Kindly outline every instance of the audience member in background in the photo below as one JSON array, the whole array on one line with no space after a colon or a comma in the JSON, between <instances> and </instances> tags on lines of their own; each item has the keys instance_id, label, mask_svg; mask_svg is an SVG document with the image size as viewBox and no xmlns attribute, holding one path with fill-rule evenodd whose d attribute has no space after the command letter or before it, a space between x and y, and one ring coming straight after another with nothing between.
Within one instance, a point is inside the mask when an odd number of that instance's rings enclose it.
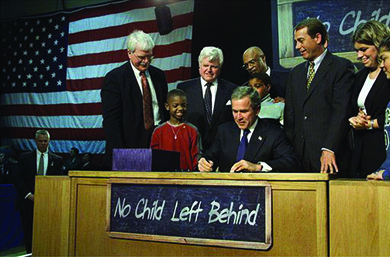
<instances>
[{"instance_id":1,"label":"audience member in background","mask_svg":"<svg viewBox=\"0 0 390 257\"><path fill-rule=\"evenodd\" d=\"M348 119L351 114L351 106L350 101L354 76L354 65L348 60L334 55L327 49L328 41L328 33L322 22L315 18L310 18L302 21L294 28L295 47L306 61L292 69L287 82L286 101L284 117L284 127L288 137L292 143L305 171L328 173L339 172L339 176L346 176L349 169L351 152L347 137L349 130Z\"/></svg>"},{"instance_id":2,"label":"audience member in background","mask_svg":"<svg viewBox=\"0 0 390 257\"><path fill-rule=\"evenodd\" d=\"M275 103L273 98L271 97L270 92L272 88L271 79L267 73L252 73L249 78L249 86L256 90L259 94L261 99L261 106L259 114L259 117L263 119L267 118L270 119L274 119L278 121L283 126L283 116L285 103L281 102Z\"/></svg>"},{"instance_id":3,"label":"audience member in background","mask_svg":"<svg viewBox=\"0 0 390 257\"><path fill-rule=\"evenodd\" d=\"M203 150L206 150L210 148L215 138L218 126L224 123L232 120L230 97L233 90L237 85L223 79L219 78L224 59L222 50L216 47L203 47L198 58L200 78L192 79L178 84L177 88L186 92L187 98L187 111L186 120L198 128L202 141Z\"/></svg>"},{"instance_id":4,"label":"audience member in background","mask_svg":"<svg viewBox=\"0 0 390 257\"><path fill-rule=\"evenodd\" d=\"M166 122L155 129L151 141L151 148L156 149L174 151L180 152L180 168L184 171L193 171L197 169L198 157L201 147L200 136L196 127L190 123L186 122L184 119L187 109L187 98L185 92L179 89L174 89L169 91L167 97L167 101L165 105L170 114L170 119Z\"/></svg>"},{"instance_id":5,"label":"audience member in background","mask_svg":"<svg viewBox=\"0 0 390 257\"><path fill-rule=\"evenodd\" d=\"M82 157L82 164L80 170L94 170L96 169L92 163L91 162L91 155L88 153L84 153Z\"/></svg>"},{"instance_id":6,"label":"audience member in background","mask_svg":"<svg viewBox=\"0 0 390 257\"><path fill-rule=\"evenodd\" d=\"M15 157L15 153L12 148L8 146L4 146L0 148L0 170L1 174L0 180L0 184L13 184L16 170L17 166L17 162Z\"/></svg>"},{"instance_id":7,"label":"audience member in background","mask_svg":"<svg viewBox=\"0 0 390 257\"><path fill-rule=\"evenodd\" d=\"M156 126L167 120L168 116L164 106L168 88L166 77L163 71L151 65L153 58L153 51L155 44L150 36L142 31L136 30L129 35L127 39L127 53L129 61L119 67L112 70L105 77L101 91L103 118L103 127L106 135L105 168L111 170L112 166L112 150L115 148L149 148L152 133Z\"/></svg>"},{"instance_id":8,"label":"audience member in background","mask_svg":"<svg viewBox=\"0 0 390 257\"><path fill-rule=\"evenodd\" d=\"M390 81L386 79L386 74L381 69L378 62L378 47L383 38L390 35L390 28L384 24L373 20L367 22L359 25L353 34L352 39L358 58L365 67L356 74L354 86L354 90L351 98L355 116L349 119L350 124L354 129L354 144L350 175L351 177L366 178L368 174L376 171L386 158L386 153L384 136L385 114L386 108L390 99Z\"/></svg>"},{"instance_id":9,"label":"audience member in background","mask_svg":"<svg viewBox=\"0 0 390 257\"><path fill-rule=\"evenodd\" d=\"M257 73L265 73L271 77L271 69L267 65L266 61L266 57L262 49L256 46L252 46L245 50L243 54L243 69L247 70L250 75ZM276 98L276 102L284 102L285 92L285 88L281 84L277 84L273 80L273 86L270 91L271 98ZM247 86L249 82L245 82L242 86Z\"/></svg>"},{"instance_id":10,"label":"audience member in background","mask_svg":"<svg viewBox=\"0 0 390 257\"><path fill-rule=\"evenodd\" d=\"M27 253L32 253L32 248L33 223L35 183L35 175L63 175L62 168L63 161L61 157L49 151L50 136L48 130L38 130L36 133L35 138L37 149L20 155L14 184L18 193L16 207L20 212L21 221L24 237L24 241Z\"/></svg>"},{"instance_id":11,"label":"audience member in background","mask_svg":"<svg viewBox=\"0 0 390 257\"><path fill-rule=\"evenodd\" d=\"M63 167L63 173L67 175L70 170L80 170L80 169L82 165L82 160L79 155L79 151L78 148L74 147L72 147L69 153L69 158L65 160Z\"/></svg>"},{"instance_id":12,"label":"audience member in background","mask_svg":"<svg viewBox=\"0 0 390 257\"><path fill-rule=\"evenodd\" d=\"M379 46L379 54L380 66L385 74L388 80L390 80L390 36L386 36L388 37L384 38ZM371 174L366 177L369 179L390 180L390 148L387 144L387 157L385 161L381 166L381 167L378 171ZM390 118L389 120L390 112L390 101L387 106L386 113L384 128L385 130L386 138L389 138L390 132Z\"/></svg>"},{"instance_id":13,"label":"audience member in background","mask_svg":"<svg viewBox=\"0 0 390 257\"><path fill-rule=\"evenodd\" d=\"M220 172L260 172L297 171L300 167L299 161L294 152L293 148L289 143L284 132L279 125L276 125L272 122L258 118L258 114L260 110L260 96L252 87L242 86L235 89L232 94L231 98L234 121L221 125L218 129L217 137L212 146L200 159L198 165L199 171L204 172L217 171L217 167Z\"/></svg>"}]
</instances>

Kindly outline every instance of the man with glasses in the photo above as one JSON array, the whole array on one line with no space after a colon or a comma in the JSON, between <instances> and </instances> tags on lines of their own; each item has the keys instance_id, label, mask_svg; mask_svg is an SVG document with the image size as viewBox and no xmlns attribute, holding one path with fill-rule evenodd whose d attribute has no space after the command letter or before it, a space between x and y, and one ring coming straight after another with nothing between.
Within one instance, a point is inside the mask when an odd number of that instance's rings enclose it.
<instances>
[{"instance_id":1,"label":"man with glasses","mask_svg":"<svg viewBox=\"0 0 390 257\"><path fill-rule=\"evenodd\" d=\"M178 84L177 88L186 92L187 96L187 102L188 106L187 111L187 121L195 125L198 129L202 139L202 146L205 151L210 148L216 135L218 126L223 123L233 120L231 109L230 97L233 90L237 85L230 82L219 77L224 60L222 50L216 47L209 46L202 49L198 58L200 78L192 79Z\"/></svg>"},{"instance_id":2,"label":"man with glasses","mask_svg":"<svg viewBox=\"0 0 390 257\"><path fill-rule=\"evenodd\" d=\"M167 120L168 114L164 107L166 96L168 91L168 87L165 75L163 71L151 65L153 58L153 50L155 45L152 38L147 34L140 30L136 30L129 35L127 39L127 54L129 61L106 74L101 92L103 117L103 126L106 137L106 158L105 163L106 169L111 169L112 161L112 150L115 148L149 148L150 144L151 136L155 127Z\"/></svg>"},{"instance_id":3,"label":"man with glasses","mask_svg":"<svg viewBox=\"0 0 390 257\"><path fill-rule=\"evenodd\" d=\"M271 69L267 65L266 61L266 57L262 49L256 46L252 46L245 50L243 54L243 64L242 68L248 71L249 75L257 73L267 73L271 78ZM273 86L270 92L272 98L277 98L275 102L284 102L285 92L285 88L283 87L275 81L273 81ZM249 82L245 82L242 86L247 86ZM272 79L275 80L277 79Z\"/></svg>"}]
</instances>

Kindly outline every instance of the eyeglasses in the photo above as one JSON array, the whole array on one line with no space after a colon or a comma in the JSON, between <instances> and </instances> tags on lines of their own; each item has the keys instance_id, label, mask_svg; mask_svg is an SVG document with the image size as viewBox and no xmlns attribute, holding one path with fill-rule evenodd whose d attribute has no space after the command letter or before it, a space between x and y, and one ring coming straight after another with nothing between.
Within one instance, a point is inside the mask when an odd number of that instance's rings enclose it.
<instances>
[{"instance_id":1,"label":"eyeglasses","mask_svg":"<svg viewBox=\"0 0 390 257\"><path fill-rule=\"evenodd\" d=\"M252 59L246 63L243 63L245 64L241 67L246 70L247 70L255 66L256 66L256 59L254 59L256 58ZM259 60L263 60L264 55L260 55L258 59Z\"/></svg>"},{"instance_id":2,"label":"eyeglasses","mask_svg":"<svg viewBox=\"0 0 390 257\"><path fill-rule=\"evenodd\" d=\"M154 56L153 55L147 56L140 56L136 55L133 51L132 54L140 61L144 61L148 60L150 63L154 58Z\"/></svg>"}]
</instances>

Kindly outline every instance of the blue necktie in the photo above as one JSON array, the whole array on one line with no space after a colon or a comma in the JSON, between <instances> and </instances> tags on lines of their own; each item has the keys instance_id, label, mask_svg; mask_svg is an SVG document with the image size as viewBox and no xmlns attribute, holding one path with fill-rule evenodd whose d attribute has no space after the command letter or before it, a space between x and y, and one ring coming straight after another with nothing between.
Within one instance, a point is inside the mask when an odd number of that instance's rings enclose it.
<instances>
[{"instance_id":1,"label":"blue necktie","mask_svg":"<svg viewBox=\"0 0 390 257\"><path fill-rule=\"evenodd\" d=\"M237 154L236 162L237 162L243 159L246 149L248 145L248 141L247 137L250 132L250 130L245 128L244 133L241 139Z\"/></svg>"}]
</instances>

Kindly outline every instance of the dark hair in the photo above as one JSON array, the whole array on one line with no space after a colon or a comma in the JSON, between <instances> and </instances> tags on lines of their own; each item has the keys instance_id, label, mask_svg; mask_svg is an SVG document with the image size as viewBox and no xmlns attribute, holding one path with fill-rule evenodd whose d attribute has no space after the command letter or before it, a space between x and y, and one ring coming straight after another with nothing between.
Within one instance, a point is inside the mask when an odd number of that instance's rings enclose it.
<instances>
[{"instance_id":1,"label":"dark hair","mask_svg":"<svg viewBox=\"0 0 390 257\"><path fill-rule=\"evenodd\" d=\"M185 92L183 90L179 89L173 89L169 91L167 95L166 102L168 102L170 98L172 98L178 96L186 98L187 97Z\"/></svg>"},{"instance_id":2,"label":"dark hair","mask_svg":"<svg viewBox=\"0 0 390 257\"><path fill-rule=\"evenodd\" d=\"M248 80L250 81L251 79L255 79L255 78L259 79L266 85L271 85L272 87L272 82L270 77L267 73L263 72L264 73L255 73L251 74Z\"/></svg>"},{"instance_id":3,"label":"dark hair","mask_svg":"<svg viewBox=\"0 0 390 257\"><path fill-rule=\"evenodd\" d=\"M231 97L231 101L235 100L239 100L244 98L245 97L249 97L252 108L254 109L260 106L261 100L260 96L257 91L248 86L239 86L233 90Z\"/></svg>"},{"instance_id":4,"label":"dark hair","mask_svg":"<svg viewBox=\"0 0 390 257\"><path fill-rule=\"evenodd\" d=\"M79 149L75 147L72 147L71 150L74 150L76 154L79 154Z\"/></svg>"},{"instance_id":5,"label":"dark hair","mask_svg":"<svg viewBox=\"0 0 390 257\"><path fill-rule=\"evenodd\" d=\"M294 31L302 29L306 27L307 27L307 31L309 36L312 38L314 38L318 32L321 34L321 44L324 45L329 40L328 35L328 33L325 26L321 21L316 18L309 18L302 21L295 26Z\"/></svg>"}]
</instances>

